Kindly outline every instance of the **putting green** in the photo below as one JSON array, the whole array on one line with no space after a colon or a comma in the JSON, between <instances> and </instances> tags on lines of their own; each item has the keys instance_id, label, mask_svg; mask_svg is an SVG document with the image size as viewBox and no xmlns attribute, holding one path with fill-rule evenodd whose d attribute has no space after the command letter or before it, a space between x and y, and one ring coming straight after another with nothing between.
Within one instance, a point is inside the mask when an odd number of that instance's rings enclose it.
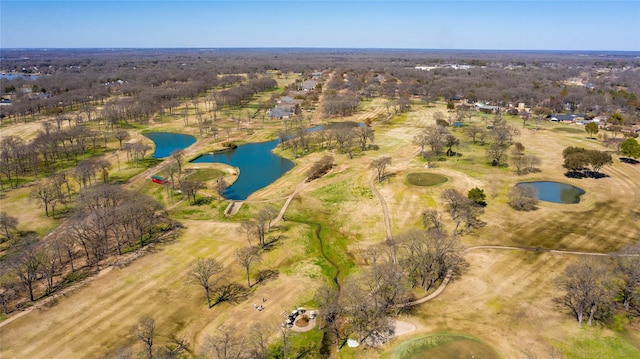
<instances>
[{"instance_id":1,"label":"putting green","mask_svg":"<svg viewBox=\"0 0 640 359\"><path fill-rule=\"evenodd\" d=\"M459 334L448 334L440 333L412 339L402 342L393 349L390 357L393 359L416 359L427 358L431 359L468 358L500 358L500 355L492 348L477 338Z\"/></svg>"},{"instance_id":2,"label":"putting green","mask_svg":"<svg viewBox=\"0 0 640 359\"><path fill-rule=\"evenodd\" d=\"M449 180L447 177L437 174L425 172L415 172L407 174L407 179L410 184L418 186L432 186L444 183Z\"/></svg>"}]
</instances>

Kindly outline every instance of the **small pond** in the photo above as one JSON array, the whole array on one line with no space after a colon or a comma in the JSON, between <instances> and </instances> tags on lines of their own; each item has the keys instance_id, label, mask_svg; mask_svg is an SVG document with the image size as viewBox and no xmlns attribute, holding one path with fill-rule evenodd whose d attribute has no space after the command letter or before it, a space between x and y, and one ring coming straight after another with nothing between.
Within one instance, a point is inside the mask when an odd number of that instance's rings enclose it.
<instances>
[{"instance_id":1,"label":"small pond","mask_svg":"<svg viewBox=\"0 0 640 359\"><path fill-rule=\"evenodd\" d=\"M153 141L156 147L152 158L161 158L168 157L172 152L186 148L196 142L196 138L190 135L164 132L151 132L143 134Z\"/></svg>"},{"instance_id":2,"label":"small pond","mask_svg":"<svg viewBox=\"0 0 640 359\"><path fill-rule=\"evenodd\" d=\"M518 183L517 186L530 185L534 187L538 193L538 199L544 201L565 204L572 204L579 203L581 195L585 194L585 191L580 188L570 185L562 183L549 181L536 181L534 182L528 182Z\"/></svg>"},{"instance_id":3,"label":"small pond","mask_svg":"<svg viewBox=\"0 0 640 359\"><path fill-rule=\"evenodd\" d=\"M294 166L294 162L276 155L271 152L278 144L278 139L273 141L258 143L251 143L238 146L236 149L223 152L202 155L191 161L194 163L222 163L239 168L239 177L223 194L226 198L234 200L243 200L256 191L271 184Z\"/></svg>"}]
</instances>

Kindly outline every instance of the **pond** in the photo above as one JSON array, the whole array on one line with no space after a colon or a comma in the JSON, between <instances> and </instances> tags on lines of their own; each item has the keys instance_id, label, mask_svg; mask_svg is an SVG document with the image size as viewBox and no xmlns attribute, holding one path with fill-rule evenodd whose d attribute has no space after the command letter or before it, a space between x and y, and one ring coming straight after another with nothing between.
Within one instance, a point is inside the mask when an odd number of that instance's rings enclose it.
<instances>
[{"instance_id":1,"label":"pond","mask_svg":"<svg viewBox=\"0 0 640 359\"><path fill-rule=\"evenodd\" d=\"M13 80L18 78L22 78L28 80L32 80L36 79L40 76L38 75L29 74L17 73L0 73L0 78L2 79Z\"/></svg>"},{"instance_id":2,"label":"pond","mask_svg":"<svg viewBox=\"0 0 640 359\"><path fill-rule=\"evenodd\" d=\"M538 191L538 199L544 201L565 204L572 204L579 203L581 195L585 194L585 191L580 188L570 185L562 183L549 181L536 181L532 182L528 182L518 183L516 186L531 185Z\"/></svg>"},{"instance_id":3,"label":"pond","mask_svg":"<svg viewBox=\"0 0 640 359\"><path fill-rule=\"evenodd\" d=\"M239 146L235 149L223 152L202 155L191 161L193 163L224 163L239 168L239 176L236 181L223 192L224 197L233 200L244 200L251 194L258 190L267 186L275 181L294 166L293 162L289 160L273 154L272 151L278 144L278 140L273 140L268 142L243 144Z\"/></svg>"},{"instance_id":4,"label":"pond","mask_svg":"<svg viewBox=\"0 0 640 359\"><path fill-rule=\"evenodd\" d=\"M172 152L186 148L196 142L196 138L190 135L176 133L162 132L151 132L143 134L153 141L156 147L152 158L161 158L168 157Z\"/></svg>"}]
</instances>

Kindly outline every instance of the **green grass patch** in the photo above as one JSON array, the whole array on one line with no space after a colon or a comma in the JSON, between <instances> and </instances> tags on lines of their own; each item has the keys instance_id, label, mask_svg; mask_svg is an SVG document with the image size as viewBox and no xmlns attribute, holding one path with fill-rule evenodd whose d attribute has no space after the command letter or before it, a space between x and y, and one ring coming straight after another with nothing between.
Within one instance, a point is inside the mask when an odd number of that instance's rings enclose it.
<instances>
[{"instance_id":1,"label":"green grass patch","mask_svg":"<svg viewBox=\"0 0 640 359\"><path fill-rule=\"evenodd\" d=\"M333 278L337 275L339 281L349 274L354 265L352 258L348 254L347 247L348 243L348 239L337 230L325 223L314 223L311 215L307 214L297 218L286 217L288 221L293 221L309 225L309 228L306 253L309 258L313 258L313 264L320 267L322 275L326 278L327 282L333 283ZM320 225L320 231L316 237L316 232Z\"/></svg>"},{"instance_id":2,"label":"green grass patch","mask_svg":"<svg viewBox=\"0 0 640 359\"><path fill-rule=\"evenodd\" d=\"M605 336L601 330L597 328L585 328L582 334L573 338L569 342L557 343L557 347L567 359L575 359L600 358L605 359L624 358L629 359L640 358L640 348L634 346L633 344L618 336Z\"/></svg>"},{"instance_id":3,"label":"green grass patch","mask_svg":"<svg viewBox=\"0 0 640 359\"><path fill-rule=\"evenodd\" d=\"M560 127L553 129L558 132L574 133L587 134L585 130L582 128L564 127Z\"/></svg>"},{"instance_id":4,"label":"green grass patch","mask_svg":"<svg viewBox=\"0 0 640 359\"><path fill-rule=\"evenodd\" d=\"M445 359L452 358L468 358L472 357L479 358L500 358L500 355L492 348L478 339L470 336L455 334L435 334L417 338L402 342L392 350L390 358L397 359L430 358L436 359L441 358Z\"/></svg>"},{"instance_id":5,"label":"green grass patch","mask_svg":"<svg viewBox=\"0 0 640 359\"><path fill-rule=\"evenodd\" d=\"M197 169L188 175L188 179L193 181L197 181L204 182L218 178L223 176L226 174L222 171L217 169L209 169L205 168L203 169Z\"/></svg>"},{"instance_id":6,"label":"green grass patch","mask_svg":"<svg viewBox=\"0 0 640 359\"><path fill-rule=\"evenodd\" d=\"M426 172L414 172L407 175L407 179L410 184L418 186L432 186L444 183L448 181L448 178L444 176L438 174Z\"/></svg>"},{"instance_id":7,"label":"green grass patch","mask_svg":"<svg viewBox=\"0 0 640 359\"><path fill-rule=\"evenodd\" d=\"M326 185L314 191L312 195L327 204L336 204L344 202L348 200L351 194L351 186L350 182L346 181L341 181Z\"/></svg>"}]
</instances>

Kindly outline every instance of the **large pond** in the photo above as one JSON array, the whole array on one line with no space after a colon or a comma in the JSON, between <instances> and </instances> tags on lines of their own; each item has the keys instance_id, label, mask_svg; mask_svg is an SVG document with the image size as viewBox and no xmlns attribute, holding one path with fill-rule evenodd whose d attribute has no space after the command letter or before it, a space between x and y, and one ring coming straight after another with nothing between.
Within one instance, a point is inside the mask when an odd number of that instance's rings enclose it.
<instances>
[{"instance_id":1,"label":"large pond","mask_svg":"<svg viewBox=\"0 0 640 359\"><path fill-rule=\"evenodd\" d=\"M226 198L234 200L243 200L256 191L272 183L293 167L294 163L289 160L273 154L272 151L278 144L278 140L274 140L268 142L244 144L237 147L236 149L223 152L202 155L191 161L194 163L224 163L239 168L239 177L223 194Z\"/></svg>"},{"instance_id":2,"label":"large pond","mask_svg":"<svg viewBox=\"0 0 640 359\"><path fill-rule=\"evenodd\" d=\"M155 158L161 158L168 157L172 152L186 148L196 142L196 138L190 135L164 132L151 132L143 134L153 141L156 147L153 156Z\"/></svg>"},{"instance_id":3,"label":"large pond","mask_svg":"<svg viewBox=\"0 0 640 359\"><path fill-rule=\"evenodd\" d=\"M570 185L562 183L549 181L537 181L533 182L528 182L518 183L517 186L530 185L534 187L537 191L539 200L556 203L571 204L579 203L581 195L585 194L585 191L580 188Z\"/></svg>"}]
</instances>

